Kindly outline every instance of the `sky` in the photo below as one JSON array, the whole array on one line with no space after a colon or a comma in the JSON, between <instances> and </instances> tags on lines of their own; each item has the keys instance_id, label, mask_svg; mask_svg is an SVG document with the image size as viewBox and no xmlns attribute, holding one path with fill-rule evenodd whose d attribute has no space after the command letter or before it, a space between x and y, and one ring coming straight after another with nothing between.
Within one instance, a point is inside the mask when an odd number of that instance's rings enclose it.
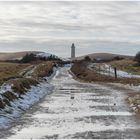
<instances>
[{"instance_id":1,"label":"sky","mask_svg":"<svg viewBox=\"0 0 140 140\"><path fill-rule=\"evenodd\" d=\"M39 51L43 51L52 53L62 57L66 57L70 56L70 48L72 43L75 43L76 49L76 55L78 56L91 53L100 52L107 52L120 54L135 55L140 49L140 2L124 2L120 1L116 2L103 1L97 2L99 1L79 2L81 1L74 2L70 1L64 2L46 2L44 1L40 2L34 1L26 2L28 1L12 2L4 2L0 1L0 52L29 51L27 50Z\"/></svg>"}]
</instances>

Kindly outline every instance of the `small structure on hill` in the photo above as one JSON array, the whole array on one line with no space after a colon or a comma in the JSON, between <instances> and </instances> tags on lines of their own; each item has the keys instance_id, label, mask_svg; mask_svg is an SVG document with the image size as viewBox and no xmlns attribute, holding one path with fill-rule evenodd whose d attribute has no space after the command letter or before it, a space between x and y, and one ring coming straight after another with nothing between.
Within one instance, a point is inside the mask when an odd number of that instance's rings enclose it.
<instances>
[{"instance_id":1,"label":"small structure on hill","mask_svg":"<svg viewBox=\"0 0 140 140\"><path fill-rule=\"evenodd\" d=\"M71 50L71 59L73 60L75 57L75 47L74 43L72 43Z\"/></svg>"}]
</instances>

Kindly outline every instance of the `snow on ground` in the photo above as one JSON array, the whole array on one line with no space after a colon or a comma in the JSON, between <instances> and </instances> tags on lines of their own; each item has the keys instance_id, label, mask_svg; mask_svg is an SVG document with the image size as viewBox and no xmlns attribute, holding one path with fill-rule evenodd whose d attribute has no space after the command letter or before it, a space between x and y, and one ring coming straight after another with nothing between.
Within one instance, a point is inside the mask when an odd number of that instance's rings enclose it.
<instances>
[{"instance_id":1,"label":"snow on ground","mask_svg":"<svg viewBox=\"0 0 140 140\"><path fill-rule=\"evenodd\" d=\"M13 122L17 119L16 118L20 117L20 116L23 112L29 108L35 103L39 101L44 96L50 93L53 89L53 85L52 85L47 82L49 80L55 75L56 71L55 67L54 69L54 73L49 77L45 77L45 78L47 81L44 81L39 84L36 86L32 86L31 89L28 90L26 94L22 95L21 98L19 98L9 103L11 103L11 106L6 106L5 109L0 110L0 129L4 128L8 128L11 124ZM4 98L1 95L3 93L7 91L9 91L13 92L11 88L12 85L10 85L5 83L1 86L0 90L0 98ZM13 94L17 95L16 93Z\"/></svg>"},{"instance_id":2,"label":"snow on ground","mask_svg":"<svg viewBox=\"0 0 140 140\"><path fill-rule=\"evenodd\" d=\"M24 76L27 78L31 78L34 71L35 71L36 67L37 66L33 66L31 70L27 71Z\"/></svg>"},{"instance_id":3,"label":"snow on ground","mask_svg":"<svg viewBox=\"0 0 140 140\"><path fill-rule=\"evenodd\" d=\"M104 74L107 75L114 76L114 70L112 66L108 64L103 64L91 63L93 64L89 65L89 69L90 68L96 69L98 73ZM134 75L130 73L124 71L118 70L117 71L117 75L118 77L131 78L140 78L140 75Z\"/></svg>"},{"instance_id":4,"label":"snow on ground","mask_svg":"<svg viewBox=\"0 0 140 140\"><path fill-rule=\"evenodd\" d=\"M13 102L11 102L11 107L9 106L5 106L7 107L3 110L0 110L0 129L5 128L7 128L10 124L12 122L18 117L27 109L36 102L40 100L43 96L49 93L53 88L53 86L44 82L45 83L41 83L37 86L32 86L30 90L24 95L22 95L22 98L19 98Z\"/></svg>"},{"instance_id":5,"label":"snow on ground","mask_svg":"<svg viewBox=\"0 0 140 140\"><path fill-rule=\"evenodd\" d=\"M36 56L40 57L44 57L49 58L47 57L53 56L55 58L59 58L57 56L50 53L41 52L41 53L36 54Z\"/></svg>"},{"instance_id":6,"label":"snow on ground","mask_svg":"<svg viewBox=\"0 0 140 140\"><path fill-rule=\"evenodd\" d=\"M131 84L130 86L130 84L126 84L116 83L109 83L115 85L118 87L123 87L127 89L130 89L131 91L138 92L140 91L140 85L136 86Z\"/></svg>"},{"instance_id":7,"label":"snow on ground","mask_svg":"<svg viewBox=\"0 0 140 140\"><path fill-rule=\"evenodd\" d=\"M22 70L19 74L19 75L27 77L31 77L30 76L34 71L35 67L36 66L32 65L30 66L29 66Z\"/></svg>"},{"instance_id":8,"label":"snow on ground","mask_svg":"<svg viewBox=\"0 0 140 140\"><path fill-rule=\"evenodd\" d=\"M61 60L66 61L71 61L71 58L61 58Z\"/></svg>"},{"instance_id":9,"label":"snow on ground","mask_svg":"<svg viewBox=\"0 0 140 140\"><path fill-rule=\"evenodd\" d=\"M140 122L135 119L135 115L129 108L125 101L126 95L123 91L119 91L107 86L107 87L99 84L93 83L84 83L74 80L68 72L69 68L66 67L59 70L51 82L55 87L52 94L46 96L42 102L35 106L35 110L33 113L29 111L23 117L21 120L21 123L9 131L13 134L8 138L13 139L49 139L47 138L56 139L67 139L71 138L77 139L75 138L90 139L122 139L139 138L140 134L139 132L140 128ZM71 99L71 96L74 96L74 99ZM26 122L24 121L26 118Z\"/></svg>"},{"instance_id":10,"label":"snow on ground","mask_svg":"<svg viewBox=\"0 0 140 140\"><path fill-rule=\"evenodd\" d=\"M2 92L3 93L7 91L12 91L11 86L13 85L6 83L4 83L0 88L0 97Z\"/></svg>"}]
</instances>

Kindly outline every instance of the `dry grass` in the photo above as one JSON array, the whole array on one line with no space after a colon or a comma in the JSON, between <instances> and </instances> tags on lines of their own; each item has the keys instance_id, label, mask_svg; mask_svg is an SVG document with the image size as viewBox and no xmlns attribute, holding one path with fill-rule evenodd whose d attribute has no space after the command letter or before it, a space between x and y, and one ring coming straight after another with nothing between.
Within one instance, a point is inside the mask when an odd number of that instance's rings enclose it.
<instances>
[{"instance_id":1,"label":"dry grass","mask_svg":"<svg viewBox=\"0 0 140 140\"><path fill-rule=\"evenodd\" d=\"M13 93L9 91L7 91L1 94L2 98L3 96L3 101L0 103L3 103L4 106L7 105L11 106L10 102L18 98L17 97L14 93ZM0 106L0 108L1 108L1 107Z\"/></svg>"},{"instance_id":2,"label":"dry grass","mask_svg":"<svg viewBox=\"0 0 140 140\"><path fill-rule=\"evenodd\" d=\"M8 83L12 84L12 87L11 87L13 91L14 92L8 91L7 91L1 94L1 96L4 98L0 99L0 109L6 108L5 107L6 105L11 106L11 101L15 101L13 100L20 98L23 93L24 95L26 91L31 88L32 85L34 85L34 86L38 84L38 83L35 79L27 78L20 78L16 79L8 81ZM16 96L13 92L17 93L17 94Z\"/></svg>"},{"instance_id":3,"label":"dry grass","mask_svg":"<svg viewBox=\"0 0 140 140\"><path fill-rule=\"evenodd\" d=\"M29 78L18 78L20 79L11 80L10 83L12 83L12 87L13 91L19 94L20 96L20 94L24 94L27 90L31 88L31 84L32 85L36 86L38 83L35 79Z\"/></svg>"},{"instance_id":4,"label":"dry grass","mask_svg":"<svg viewBox=\"0 0 140 140\"><path fill-rule=\"evenodd\" d=\"M12 85L11 88L14 93L13 93L10 91L6 91L6 92L1 94L1 96L4 98L0 99L0 109L6 108L5 107L6 105L10 106L12 101L16 99L21 98L21 95L26 94L27 90L31 88L31 86L35 86L40 83L38 81L38 80L40 77L49 76L51 73L52 75L53 69L54 64L55 63L47 61L49 62L42 62L34 64L25 64L7 63L0 63L0 84L4 83L5 82ZM32 74L30 79L25 77L26 72L27 72L33 69L35 66L36 68ZM22 76L20 75L21 73L22 71ZM17 95L13 94L16 93L17 93Z\"/></svg>"},{"instance_id":5,"label":"dry grass","mask_svg":"<svg viewBox=\"0 0 140 140\"><path fill-rule=\"evenodd\" d=\"M5 104L6 105L2 100L1 98L0 100L0 109L1 109L5 108Z\"/></svg>"},{"instance_id":6,"label":"dry grass","mask_svg":"<svg viewBox=\"0 0 140 140\"><path fill-rule=\"evenodd\" d=\"M122 59L124 60L112 61L108 63L110 64L114 67L115 67L120 70L126 71L126 72L138 75L140 75L140 66L135 66L136 64L136 62L130 59Z\"/></svg>"},{"instance_id":7,"label":"dry grass","mask_svg":"<svg viewBox=\"0 0 140 140\"><path fill-rule=\"evenodd\" d=\"M14 92L21 94L25 93L27 89L29 89L31 85L35 85L39 83L37 81L39 77L42 77L50 75L52 72L54 64L55 63L51 62L47 61L49 62L44 62L40 64L36 64L36 68L34 72L33 73L32 78L25 78L19 75L23 69L28 69L31 64L23 64L11 63L7 63L1 62L0 65L0 84L9 80L9 83L13 84L12 88ZM2 96L9 96L9 98L11 94L7 93L6 93Z\"/></svg>"},{"instance_id":8,"label":"dry grass","mask_svg":"<svg viewBox=\"0 0 140 140\"><path fill-rule=\"evenodd\" d=\"M109 77L105 75L103 75L96 73L96 71L88 69L86 66L86 62L82 61L84 62L78 62L74 64L71 68L71 70L76 76L77 77L83 80L85 80L89 82L94 81L98 81L103 82L107 80L109 83L109 81L113 81L115 79L113 77Z\"/></svg>"},{"instance_id":9,"label":"dry grass","mask_svg":"<svg viewBox=\"0 0 140 140\"><path fill-rule=\"evenodd\" d=\"M0 62L0 85L4 82L12 78L19 77L20 75L19 74L21 71L22 70L28 66L30 65L28 64L20 64L12 63Z\"/></svg>"},{"instance_id":10,"label":"dry grass","mask_svg":"<svg viewBox=\"0 0 140 140\"><path fill-rule=\"evenodd\" d=\"M115 79L115 78L110 76L104 75L98 73L94 70L88 69L86 63L87 62L77 62L72 66L71 70L76 76L78 78L82 80L84 80L90 82L94 81L95 82L114 82L128 84L139 85L140 81L140 79L136 78L119 78Z\"/></svg>"},{"instance_id":11,"label":"dry grass","mask_svg":"<svg viewBox=\"0 0 140 140\"><path fill-rule=\"evenodd\" d=\"M0 62L0 85L9 80L12 79L19 77L20 77L19 73L24 69L30 65L28 64L22 64L12 63L4 62ZM3 98L4 99L0 99L0 108L2 109L7 105L11 106L10 105L10 101L12 101L16 99L17 98L12 92L8 91L5 91L7 92L1 94L1 95Z\"/></svg>"},{"instance_id":12,"label":"dry grass","mask_svg":"<svg viewBox=\"0 0 140 140\"><path fill-rule=\"evenodd\" d=\"M6 98L10 101L14 101L12 100L17 99L17 96L13 93L9 91L4 92L6 93L0 94L5 98Z\"/></svg>"},{"instance_id":13,"label":"dry grass","mask_svg":"<svg viewBox=\"0 0 140 140\"><path fill-rule=\"evenodd\" d=\"M115 54L109 53L92 53L94 54L90 54L83 56L77 57L74 59L78 60L82 60L86 57L84 56L89 56L93 61L93 59L102 58L100 59L107 61L105 60L110 60L114 59L114 57L128 58L132 59L133 57L132 56L122 55Z\"/></svg>"},{"instance_id":14,"label":"dry grass","mask_svg":"<svg viewBox=\"0 0 140 140\"><path fill-rule=\"evenodd\" d=\"M51 62L43 62L45 63L38 64L36 67L36 68L32 74L32 78L20 78L12 80L10 80L10 82L13 86L12 87L13 91L19 94L24 94L27 90L31 88L31 84L32 85L36 86L38 83L38 78L40 77L44 77L50 75L52 73L53 67L54 64Z\"/></svg>"},{"instance_id":15,"label":"dry grass","mask_svg":"<svg viewBox=\"0 0 140 140\"><path fill-rule=\"evenodd\" d=\"M129 93L129 97L127 99L128 102L132 108L136 113L140 114L140 93Z\"/></svg>"},{"instance_id":16,"label":"dry grass","mask_svg":"<svg viewBox=\"0 0 140 140\"><path fill-rule=\"evenodd\" d=\"M37 79L40 77L43 77L51 75L52 71L53 73L53 69L54 63L52 62L49 61L45 62L41 64L38 65L35 70L33 74L33 77Z\"/></svg>"},{"instance_id":17,"label":"dry grass","mask_svg":"<svg viewBox=\"0 0 140 140\"><path fill-rule=\"evenodd\" d=\"M35 53L39 53L41 52L33 51L24 51L22 52L16 52L4 53L0 53L0 60L3 61L8 60L12 60L16 59L21 58L24 56L28 53L28 54L32 53L37 54Z\"/></svg>"}]
</instances>

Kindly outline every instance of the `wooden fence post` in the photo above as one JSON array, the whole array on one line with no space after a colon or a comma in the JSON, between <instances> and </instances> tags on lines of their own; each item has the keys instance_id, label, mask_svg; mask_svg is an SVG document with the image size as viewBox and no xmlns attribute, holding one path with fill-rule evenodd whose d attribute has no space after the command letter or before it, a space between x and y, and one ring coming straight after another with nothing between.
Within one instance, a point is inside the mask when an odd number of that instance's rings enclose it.
<instances>
[{"instance_id":1,"label":"wooden fence post","mask_svg":"<svg viewBox=\"0 0 140 140\"><path fill-rule=\"evenodd\" d=\"M115 79L117 79L117 70L115 66L114 69Z\"/></svg>"},{"instance_id":2,"label":"wooden fence post","mask_svg":"<svg viewBox=\"0 0 140 140\"><path fill-rule=\"evenodd\" d=\"M110 69L111 69L109 65L109 77L111 74Z\"/></svg>"}]
</instances>

